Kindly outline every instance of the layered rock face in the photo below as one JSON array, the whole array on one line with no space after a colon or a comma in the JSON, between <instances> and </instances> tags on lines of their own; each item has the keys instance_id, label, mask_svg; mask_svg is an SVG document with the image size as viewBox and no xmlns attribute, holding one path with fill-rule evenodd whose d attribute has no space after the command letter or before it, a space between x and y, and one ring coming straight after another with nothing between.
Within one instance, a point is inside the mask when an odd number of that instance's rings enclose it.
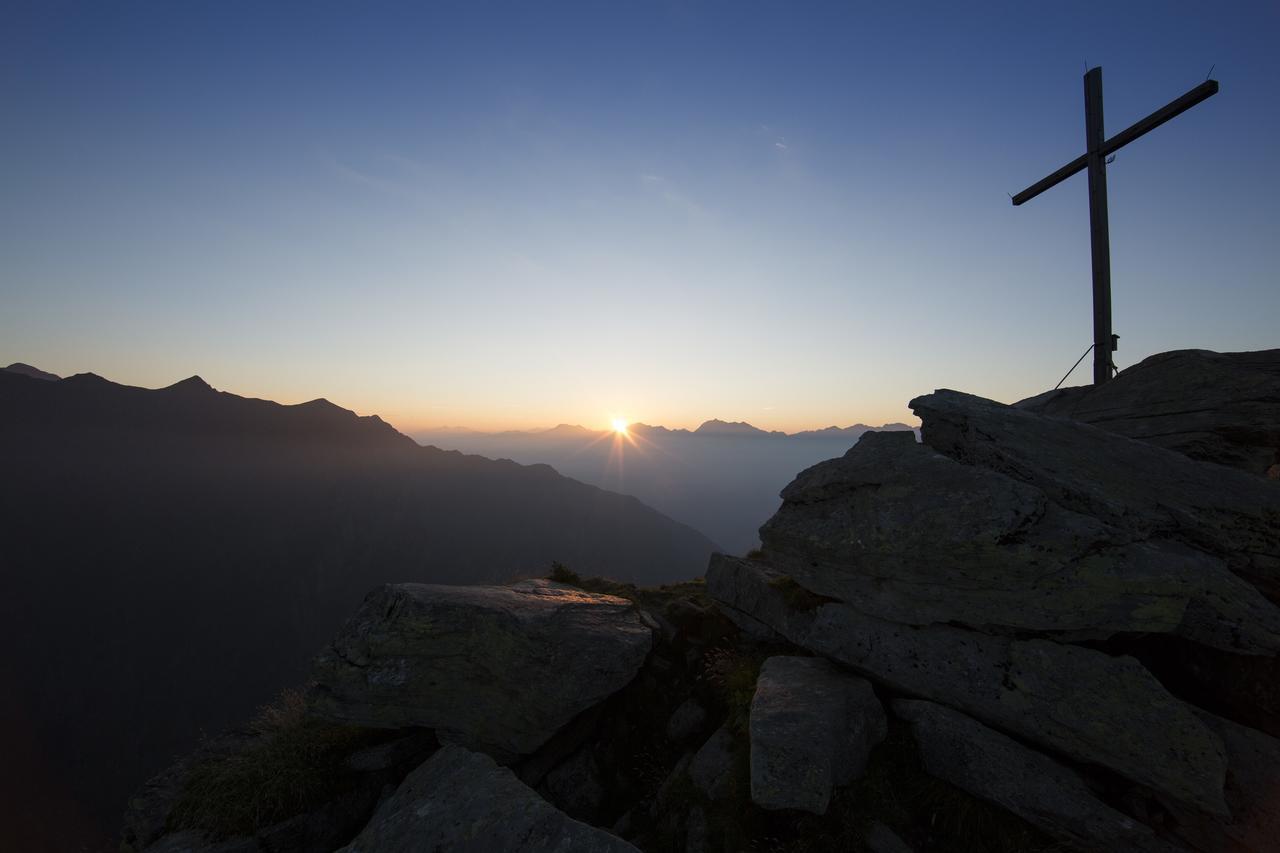
<instances>
[{"instance_id":1,"label":"layered rock face","mask_svg":"<svg viewBox=\"0 0 1280 853\"><path fill-rule=\"evenodd\" d=\"M1280 479L1280 349L1254 352L1218 353L1201 350L1181 350L1154 355L1118 374L1114 380L1103 385L1061 389L1030 398L1015 405L1035 412L1085 421L1115 433L1171 449L1195 459L1225 465L1273 479Z\"/></svg>"},{"instance_id":2,"label":"layered rock face","mask_svg":"<svg viewBox=\"0 0 1280 853\"><path fill-rule=\"evenodd\" d=\"M1235 686L1275 672L1280 640L1280 489L1257 474L1203 461L1081 422L941 390L911 402L923 423L923 445L902 434L868 434L843 457L803 471L783 492L784 505L761 530L763 549L750 560L716 555L708 573L708 591L743 629L759 637L778 637L865 676L892 697L895 715L910 726L930 773L1022 817L1068 845L1087 850L1251 850L1276 821L1277 806L1242 800L1242 790L1280 791L1280 762L1262 770L1256 754L1276 754L1275 720L1249 696L1249 720L1222 720L1193 703L1209 693L1181 661L1207 655L1220 674L1212 692L1261 688ZM1253 399L1266 400L1269 391L1250 385Z\"/></svg>"}]
</instances>

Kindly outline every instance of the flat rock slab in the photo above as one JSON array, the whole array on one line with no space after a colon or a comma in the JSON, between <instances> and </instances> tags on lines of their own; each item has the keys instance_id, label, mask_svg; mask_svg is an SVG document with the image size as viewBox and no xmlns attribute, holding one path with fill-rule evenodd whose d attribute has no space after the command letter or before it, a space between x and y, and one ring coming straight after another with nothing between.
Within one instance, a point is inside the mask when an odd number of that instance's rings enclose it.
<instances>
[{"instance_id":1,"label":"flat rock slab","mask_svg":"<svg viewBox=\"0 0 1280 853\"><path fill-rule=\"evenodd\" d=\"M502 758L532 753L577 715L629 684L642 665L653 643L652 633L630 601L535 579L505 586L386 585L374 591L314 663L311 705L319 715L346 723L383 728L424 727L435 729L442 742L462 743Z\"/></svg>"},{"instance_id":2,"label":"flat rock slab","mask_svg":"<svg viewBox=\"0 0 1280 853\"><path fill-rule=\"evenodd\" d=\"M1229 570L1223 557L1179 542L1169 530L1151 528L1136 538L1127 521L1118 521L1110 511L1095 516L1068 507L1047 492L1042 482L1022 482L1017 476L958 461L914 440L910 433L868 433L844 456L804 470L782 493L783 505L761 530L765 556L812 592L855 604L863 612L902 624L958 624L982 630L992 626L1057 634L1065 639L1104 639L1117 633L1172 633L1220 650L1253 654L1273 654L1280 649L1280 609ZM1067 424L1096 434L1109 443L1168 458L1200 474L1246 479L1245 475L1203 464L1076 424Z\"/></svg>"},{"instance_id":3,"label":"flat rock slab","mask_svg":"<svg viewBox=\"0 0 1280 853\"><path fill-rule=\"evenodd\" d=\"M1179 849L1156 839L1150 828L1099 801L1075 772L954 710L926 701L894 700L893 713L910 724L928 773L1009 811L1052 836L1086 850L1129 851L1170 851Z\"/></svg>"},{"instance_id":4,"label":"flat rock slab","mask_svg":"<svg viewBox=\"0 0 1280 853\"><path fill-rule=\"evenodd\" d=\"M1078 421L1044 415L954 391L943 390L911 400L910 406L921 417L923 441L944 455L971 466L1001 473L1038 489L1063 509L1102 520L1136 541L1169 538L1224 560L1228 568L1253 583L1274 601L1280 601L1280 488L1264 479L1210 463L1200 462L1147 443L1128 439Z\"/></svg>"},{"instance_id":5,"label":"flat rock slab","mask_svg":"<svg viewBox=\"0 0 1280 853\"><path fill-rule=\"evenodd\" d=\"M363 831L339 853L488 853L638 853L637 848L606 831L573 820L537 795L510 771L497 765L490 757L453 745L444 747L404 780L392 796L380 807Z\"/></svg>"},{"instance_id":6,"label":"flat rock slab","mask_svg":"<svg viewBox=\"0 0 1280 853\"><path fill-rule=\"evenodd\" d=\"M795 809L825 815L835 785L844 785L863 774L871 749L887 735L885 712L868 681L843 671L823 658L786 656L767 658L760 671L749 717L751 799L756 805L768 809Z\"/></svg>"},{"instance_id":7,"label":"flat rock slab","mask_svg":"<svg viewBox=\"0 0 1280 853\"><path fill-rule=\"evenodd\" d=\"M1014 404L1036 412L1083 421L1115 433L1173 450L1195 459L1236 468L1260 476L1280 479L1280 349L1222 354L1204 350L1181 350L1156 354L1120 372L1113 380L1101 385L1059 389Z\"/></svg>"},{"instance_id":8,"label":"flat rock slab","mask_svg":"<svg viewBox=\"0 0 1280 853\"><path fill-rule=\"evenodd\" d=\"M914 627L876 619L846 604L825 603L808 610L788 604L780 575L759 562L715 555L707 574L708 593L731 611L743 611L797 645L845 665L901 693L929 699L960 710L987 723L1079 761L1097 764L1213 814L1226 814L1223 790L1227 764L1223 743L1187 705L1173 696L1135 659L1045 640L1018 640L945 626Z\"/></svg>"}]
</instances>

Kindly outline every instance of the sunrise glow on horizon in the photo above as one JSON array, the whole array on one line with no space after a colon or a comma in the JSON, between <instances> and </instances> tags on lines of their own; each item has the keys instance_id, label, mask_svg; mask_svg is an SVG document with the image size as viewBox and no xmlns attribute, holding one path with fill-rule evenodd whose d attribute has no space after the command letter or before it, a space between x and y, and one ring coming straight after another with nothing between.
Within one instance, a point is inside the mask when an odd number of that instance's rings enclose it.
<instances>
[{"instance_id":1,"label":"sunrise glow on horizon","mask_svg":"<svg viewBox=\"0 0 1280 853\"><path fill-rule=\"evenodd\" d=\"M1280 112L1268 109L1280 78L1280 7L1266 3L1218 10L1195 4L901 8L823 4L560 5L363 7L360 16L313 4L28 4L6 16L0 211L0 363L22 361L61 375L92 371L116 382L158 388L197 374L222 391L294 404L321 397L409 432L449 426L491 431L577 424L606 431L619 411L641 422L688 430L713 417L787 431L914 420L907 401L943 387L1011 402L1050 388L1091 342L1090 261L1085 179L1080 175L1018 209L1008 203L1012 193L1081 152L1083 63L1105 67L1107 128L1113 133L1214 73L1222 93L1123 151L1108 169L1114 310L1121 368L1171 348L1240 350L1272 347L1280 308L1280 197L1256 189L1280 184ZM1088 382L1087 363L1068 384Z\"/></svg>"}]
</instances>

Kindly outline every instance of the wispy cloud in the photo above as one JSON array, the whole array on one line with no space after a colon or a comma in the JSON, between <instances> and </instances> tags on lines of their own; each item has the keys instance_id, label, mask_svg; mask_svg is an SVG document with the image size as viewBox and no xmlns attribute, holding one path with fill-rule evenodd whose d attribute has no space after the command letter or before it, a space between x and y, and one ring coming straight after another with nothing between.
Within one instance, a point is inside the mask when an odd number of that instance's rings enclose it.
<instances>
[{"instance_id":1,"label":"wispy cloud","mask_svg":"<svg viewBox=\"0 0 1280 853\"><path fill-rule=\"evenodd\" d=\"M339 180L419 205L427 205L430 197L411 183L355 167L341 160L327 150L316 151L316 158L323 168Z\"/></svg>"},{"instance_id":2,"label":"wispy cloud","mask_svg":"<svg viewBox=\"0 0 1280 853\"><path fill-rule=\"evenodd\" d=\"M640 175L641 182L653 188L667 203L692 217L705 218L709 216L708 211L693 198L664 177L650 173Z\"/></svg>"}]
</instances>

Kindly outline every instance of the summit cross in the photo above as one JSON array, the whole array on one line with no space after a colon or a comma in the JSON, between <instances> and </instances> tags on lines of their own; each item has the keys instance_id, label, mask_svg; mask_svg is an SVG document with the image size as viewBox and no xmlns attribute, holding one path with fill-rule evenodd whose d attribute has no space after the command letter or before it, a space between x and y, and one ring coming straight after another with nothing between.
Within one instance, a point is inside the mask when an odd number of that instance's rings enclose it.
<instances>
[{"instance_id":1,"label":"summit cross","mask_svg":"<svg viewBox=\"0 0 1280 853\"><path fill-rule=\"evenodd\" d=\"M1020 205L1078 172L1087 169L1093 285L1093 321L1094 383L1100 384L1110 379L1114 368L1111 356L1118 342L1112 332L1109 240L1106 181L1107 158L1122 147L1218 92L1218 81L1210 79L1109 139L1105 139L1103 119L1102 70L1096 67L1087 71L1084 78L1086 153L1080 156L1011 198L1014 206Z\"/></svg>"}]
</instances>

